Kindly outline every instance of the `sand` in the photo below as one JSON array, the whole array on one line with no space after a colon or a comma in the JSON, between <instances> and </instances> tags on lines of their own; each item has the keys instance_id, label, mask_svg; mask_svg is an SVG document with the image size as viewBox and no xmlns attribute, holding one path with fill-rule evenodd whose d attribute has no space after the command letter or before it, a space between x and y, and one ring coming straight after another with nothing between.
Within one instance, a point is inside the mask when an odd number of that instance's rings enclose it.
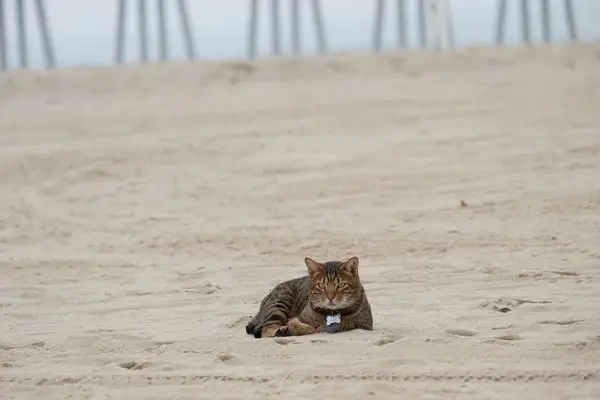
<instances>
[{"instance_id":1,"label":"sand","mask_svg":"<svg viewBox=\"0 0 600 400\"><path fill-rule=\"evenodd\" d=\"M600 399L600 44L472 49L447 54L423 53L330 56L253 62L181 62L143 67L16 72L0 77L0 398L14 399L285 398L291 399L406 398L433 399ZM304 256L327 261L355 256L361 260L360 273L374 312L375 330L257 340L244 332L245 325L273 284L305 274Z\"/></svg>"}]
</instances>

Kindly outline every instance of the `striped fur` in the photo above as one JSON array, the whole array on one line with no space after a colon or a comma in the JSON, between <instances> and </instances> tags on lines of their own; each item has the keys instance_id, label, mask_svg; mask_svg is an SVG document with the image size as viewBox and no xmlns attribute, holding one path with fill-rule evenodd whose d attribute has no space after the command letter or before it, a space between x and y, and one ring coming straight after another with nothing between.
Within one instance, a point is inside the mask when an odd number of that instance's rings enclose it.
<instances>
[{"instance_id":1,"label":"striped fur","mask_svg":"<svg viewBox=\"0 0 600 400\"><path fill-rule=\"evenodd\" d=\"M273 288L262 301L258 312L252 320L246 325L246 332L253 335L257 338L280 336L298 336L323 332L325 320L328 315L341 314L340 332L355 329L373 330L373 321L370 306L364 289L360 281L358 271L359 261L357 257L353 257L344 262L339 261L317 262L307 257L305 261L308 274L303 277L282 282Z\"/></svg>"}]
</instances>

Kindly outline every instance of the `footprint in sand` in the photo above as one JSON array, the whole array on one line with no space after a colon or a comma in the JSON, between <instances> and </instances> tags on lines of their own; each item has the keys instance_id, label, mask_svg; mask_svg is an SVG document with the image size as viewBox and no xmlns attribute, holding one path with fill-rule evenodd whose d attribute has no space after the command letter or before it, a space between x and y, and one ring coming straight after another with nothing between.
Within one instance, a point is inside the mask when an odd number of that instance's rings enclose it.
<instances>
[{"instance_id":1,"label":"footprint in sand","mask_svg":"<svg viewBox=\"0 0 600 400\"><path fill-rule=\"evenodd\" d=\"M234 328L245 325L252 320L252 316L244 316L233 319L228 323L224 325L224 327L229 329Z\"/></svg>"},{"instance_id":2,"label":"footprint in sand","mask_svg":"<svg viewBox=\"0 0 600 400\"><path fill-rule=\"evenodd\" d=\"M279 344L280 345L286 345L294 343L297 343L297 341L291 338L286 338L276 337L278 338L274 338L275 343Z\"/></svg>"},{"instance_id":3,"label":"footprint in sand","mask_svg":"<svg viewBox=\"0 0 600 400\"><path fill-rule=\"evenodd\" d=\"M395 342L402 338L402 336L394 334L386 334L372 343L376 346L384 346Z\"/></svg>"},{"instance_id":4,"label":"footprint in sand","mask_svg":"<svg viewBox=\"0 0 600 400\"><path fill-rule=\"evenodd\" d=\"M208 295L212 294L221 289L220 285L215 285L209 282L207 282L202 284L196 285L192 285L184 287L183 290L185 292L195 294L201 294Z\"/></svg>"},{"instance_id":5,"label":"footprint in sand","mask_svg":"<svg viewBox=\"0 0 600 400\"><path fill-rule=\"evenodd\" d=\"M206 267L198 267L194 270L184 271L177 271L175 272L176 276L174 279L176 281L184 281L188 282L193 279L204 279L206 275L205 268Z\"/></svg>"},{"instance_id":6,"label":"footprint in sand","mask_svg":"<svg viewBox=\"0 0 600 400\"><path fill-rule=\"evenodd\" d=\"M539 322L539 324L548 325L561 325L563 326L576 324L583 321L584 320L578 319L579 320L572 319L570 320L546 320Z\"/></svg>"},{"instance_id":7,"label":"footprint in sand","mask_svg":"<svg viewBox=\"0 0 600 400\"><path fill-rule=\"evenodd\" d=\"M553 282L558 279L573 278L578 278L579 276L577 272L571 271L565 271L556 270L552 271L542 271L526 272L520 273L516 276L520 279L543 280L547 280Z\"/></svg>"},{"instance_id":8,"label":"footprint in sand","mask_svg":"<svg viewBox=\"0 0 600 400\"><path fill-rule=\"evenodd\" d=\"M575 344L575 348L576 348L581 351L595 351L600 348L600 335L596 335L598 336L589 337L588 340L580 341L576 343Z\"/></svg>"},{"instance_id":9,"label":"footprint in sand","mask_svg":"<svg viewBox=\"0 0 600 400\"><path fill-rule=\"evenodd\" d=\"M495 298L493 299L488 299L479 305L479 307L488 309L504 313L511 311L519 307L524 304L549 304L552 302L547 300L536 301L524 299L516 298Z\"/></svg>"},{"instance_id":10,"label":"footprint in sand","mask_svg":"<svg viewBox=\"0 0 600 400\"><path fill-rule=\"evenodd\" d=\"M232 354L226 353L224 353L220 355L215 359L215 362L219 362L224 364L233 365L238 365L243 363L241 359L236 356Z\"/></svg>"},{"instance_id":11,"label":"footprint in sand","mask_svg":"<svg viewBox=\"0 0 600 400\"><path fill-rule=\"evenodd\" d=\"M124 369L133 370L140 370L148 368L152 366L153 365L152 363L142 362L131 361L128 361L120 363L119 362L118 366Z\"/></svg>"},{"instance_id":12,"label":"footprint in sand","mask_svg":"<svg viewBox=\"0 0 600 400\"><path fill-rule=\"evenodd\" d=\"M165 346L175 344L176 342L172 340L166 340L162 341L153 341L152 343L158 346Z\"/></svg>"},{"instance_id":13,"label":"footprint in sand","mask_svg":"<svg viewBox=\"0 0 600 400\"><path fill-rule=\"evenodd\" d=\"M512 334L506 334L508 335L504 335L496 337L495 338L496 340L509 341L514 341L523 340L523 337L519 336L521 335Z\"/></svg>"},{"instance_id":14,"label":"footprint in sand","mask_svg":"<svg viewBox=\"0 0 600 400\"><path fill-rule=\"evenodd\" d=\"M448 334L454 336L469 337L474 336L478 334L477 332L465 329L450 329L446 330L447 335Z\"/></svg>"},{"instance_id":15,"label":"footprint in sand","mask_svg":"<svg viewBox=\"0 0 600 400\"><path fill-rule=\"evenodd\" d=\"M522 339L524 338L519 335L515 334L507 334L488 339L482 340L481 343L488 344L508 344L514 341L524 340Z\"/></svg>"},{"instance_id":16,"label":"footprint in sand","mask_svg":"<svg viewBox=\"0 0 600 400\"><path fill-rule=\"evenodd\" d=\"M172 371L181 370L185 366L176 364L155 362L140 362L132 360L123 362L116 364L121 368L131 370L143 370L152 368L152 369L160 371Z\"/></svg>"},{"instance_id":17,"label":"footprint in sand","mask_svg":"<svg viewBox=\"0 0 600 400\"><path fill-rule=\"evenodd\" d=\"M493 327L490 329L495 330L504 330L513 328L515 326L512 324L508 324L510 325L500 326Z\"/></svg>"}]
</instances>

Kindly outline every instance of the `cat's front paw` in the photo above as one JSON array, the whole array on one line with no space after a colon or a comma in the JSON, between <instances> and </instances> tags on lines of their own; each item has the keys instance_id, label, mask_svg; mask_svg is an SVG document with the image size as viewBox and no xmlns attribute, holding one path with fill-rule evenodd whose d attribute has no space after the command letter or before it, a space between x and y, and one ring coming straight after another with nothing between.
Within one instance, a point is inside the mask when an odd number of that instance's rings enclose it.
<instances>
[{"instance_id":1,"label":"cat's front paw","mask_svg":"<svg viewBox=\"0 0 600 400\"><path fill-rule=\"evenodd\" d=\"M275 333L275 337L284 337L291 336L289 329L287 326L281 326Z\"/></svg>"}]
</instances>

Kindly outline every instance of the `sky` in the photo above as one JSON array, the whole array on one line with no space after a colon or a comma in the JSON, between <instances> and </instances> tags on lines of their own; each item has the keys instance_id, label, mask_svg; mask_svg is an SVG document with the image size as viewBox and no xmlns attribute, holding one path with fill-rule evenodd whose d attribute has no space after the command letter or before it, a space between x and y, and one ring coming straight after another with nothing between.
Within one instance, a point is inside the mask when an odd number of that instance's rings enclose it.
<instances>
[{"instance_id":1,"label":"sky","mask_svg":"<svg viewBox=\"0 0 600 400\"><path fill-rule=\"evenodd\" d=\"M47 15L58 67L95 66L108 66L113 63L115 51L117 0L46 0ZM250 0L187 0L193 32L196 53L200 59L246 59L248 21ZM329 49L335 52L370 51L376 0L320 0ZM456 46L484 45L493 43L498 0L450 0ZM600 41L600 0L574 0L577 27L581 41ZM44 68L39 31L33 8L33 1L26 1L28 44L30 68ZM175 0L166 0L170 59L183 59L185 55ZM139 40L136 10L137 0L126 0L128 7L126 35L126 61L137 62L139 55ZM269 0L260 0L259 58L271 56ZM311 0L301 0L303 53L309 54L317 51L310 10ZM14 4L18 0L5 0L6 6L9 66L13 68L17 66L16 29L14 22ZM550 0L553 28L553 41L564 42L568 37L562 0ZM396 0L388 0L384 32L384 50L394 50L396 30ZM509 11L507 31L507 43L520 42L519 0L508 0ZM147 0L150 59L158 58L155 1ZM290 54L289 0L280 0L283 55ZM409 48L417 48L416 0L407 0ZM531 0L532 34L535 41L541 41L540 0Z\"/></svg>"}]
</instances>

